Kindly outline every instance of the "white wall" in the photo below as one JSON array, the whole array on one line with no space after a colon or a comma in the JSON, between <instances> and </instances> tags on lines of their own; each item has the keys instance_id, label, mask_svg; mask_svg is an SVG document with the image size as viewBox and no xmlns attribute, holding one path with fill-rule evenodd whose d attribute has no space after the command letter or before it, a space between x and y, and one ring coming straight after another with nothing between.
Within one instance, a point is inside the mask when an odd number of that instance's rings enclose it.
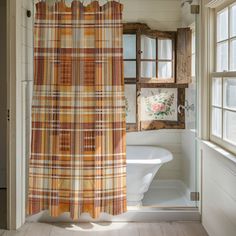
<instances>
[{"instance_id":1,"label":"white wall","mask_svg":"<svg viewBox=\"0 0 236 236\"><path fill-rule=\"evenodd\" d=\"M207 144L202 144L202 211L202 221L204 226L208 232L210 236L236 236L236 156L232 156L232 155L213 145L210 148ZM231 157L234 161L229 160L226 156Z\"/></svg>"},{"instance_id":2,"label":"white wall","mask_svg":"<svg viewBox=\"0 0 236 236\"><path fill-rule=\"evenodd\" d=\"M125 22L136 22L147 23L150 27L154 29L172 31L181 26L181 19L180 0L120 0L121 3L124 4L123 18ZM72 0L65 0L66 4L69 6ZM84 5L88 4L92 0L84 0ZM100 0L99 2L102 4L107 2L107 0ZM46 0L49 1L54 1L52 0Z\"/></svg>"},{"instance_id":3,"label":"white wall","mask_svg":"<svg viewBox=\"0 0 236 236\"><path fill-rule=\"evenodd\" d=\"M7 123L7 88L6 67L6 1L4 0L0 2L0 28L1 32L0 37L0 87L0 188L6 188L6 166L7 152L6 154L7 148L6 149L7 144L7 129L6 131Z\"/></svg>"},{"instance_id":4,"label":"white wall","mask_svg":"<svg viewBox=\"0 0 236 236\"><path fill-rule=\"evenodd\" d=\"M146 23L153 29L168 31L174 31L181 26L181 19L180 0L120 0L124 5L124 11L123 16L125 22L137 22Z\"/></svg>"}]
</instances>

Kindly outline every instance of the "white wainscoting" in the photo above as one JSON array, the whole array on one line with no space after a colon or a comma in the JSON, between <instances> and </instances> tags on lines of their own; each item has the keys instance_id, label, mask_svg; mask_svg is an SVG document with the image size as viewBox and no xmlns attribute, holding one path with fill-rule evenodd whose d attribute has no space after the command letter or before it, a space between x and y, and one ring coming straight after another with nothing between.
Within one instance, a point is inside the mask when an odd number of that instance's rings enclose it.
<instances>
[{"instance_id":1,"label":"white wainscoting","mask_svg":"<svg viewBox=\"0 0 236 236\"><path fill-rule=\"evenodd\" d=\"M236 236L236 157L228 153L217 146L212 144L208 142L206 142L201 145L202 155L202 221L204 226L208 232L209 236Z\"/></svg>"}]
</instances>

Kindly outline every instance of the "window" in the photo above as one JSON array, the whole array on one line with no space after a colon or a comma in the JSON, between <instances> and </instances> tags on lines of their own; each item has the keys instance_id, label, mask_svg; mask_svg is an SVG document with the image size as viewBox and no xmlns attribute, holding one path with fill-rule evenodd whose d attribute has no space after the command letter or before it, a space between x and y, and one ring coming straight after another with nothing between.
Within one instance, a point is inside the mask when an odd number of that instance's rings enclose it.
<instances>
[{"instance_id":1,"label":"window","mask_svg":"<svg viewBox=\"0 0 236 236\"><path fill-rule=\"evenodd\" d=\"M236 2L220 10L216 10L216 42L215 53L216 57L215 64L215 72L212 73L211 78L211 140L217 143L235 153L236 143Z\"/></svg>"},{"instance_id":2,"label":"window","mask_svg":"<svg viewBox=\"0 0 236 236\"><path fill-rule=\"evenodd\" d=\"M124 47L123 45L124 51L124 77L127 78L131 79L136 80L136 34L124 34L123 37Z\"/></svg>"},{"instance_id":3,"label":"window","mask_svg":"<svg viewBox=\"0 0 236 236\"><path fill-rule=\"evenodd\" d=\"M126 125L127 131L134 131L156 129L181 129L185 128L185 113L178 113L178 105L184 105L185 99L185 90L191 82L191 32L190 28L181 28L174 32L159 31L150 29L146 24L138 23L125 23L123 26L123 51L124 69L125 91ZM177 76L177 70L183 72L181 77ZM179 65L177 59L179 55ZM176 42L179 42L178 46Z\"/></svg>"},{"instance_id":4,"label":"window","mask_svg":"<svg viewBox=\"0 0 236 236\"><path fill-rule=\"evenodd\" d=\"M157 80L165 82L167 80L173 83L174 81L174 69L173 71L174 65L173 46L174 38L161 38L157 36L151 37L147 35L143 34L141 37L141 79L152 79Z\"/></svg>"}]
</instances>

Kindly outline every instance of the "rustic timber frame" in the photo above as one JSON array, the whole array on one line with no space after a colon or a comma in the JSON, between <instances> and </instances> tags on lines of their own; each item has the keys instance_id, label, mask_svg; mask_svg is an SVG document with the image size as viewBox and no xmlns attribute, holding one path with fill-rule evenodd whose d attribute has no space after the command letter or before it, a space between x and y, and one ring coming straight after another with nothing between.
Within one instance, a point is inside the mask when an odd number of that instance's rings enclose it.
<instances>
[{"instance_id":1,"label":"rustic timber frame","mask_svg":"<svg viewBox=\"0 0 236 236\"><path fill-rule=\"evenodd\" d=\"M125 78L125 84L132 84L136 85L136 123L127 123L127 131L155 130L156 129L185 129L185 115L184 110L176 116L178 117L177 121L161 120L145 121L141 121L141 88L177 88L178 93L177 102L177 106L182 105L184 106L185 100L185 89L191 81L191 31L189 28L179 29L177 31L167 32L155 30L151 30L146 24L138 23L123 23L123 34L136 34L136 59L125 59L124 61L136 61L136 78ZM171 78L164 79L152 78L141 78L141 62L145 60L141 58L141 34L155 39L172 39L172 56L171 60L167 60L172 62L172 74ZM150 61L156 62L156 75L158 75L158 62L159 60L158 57L154 60L146 60ZM158 45L156 42L156 50L158 50ZM180 65L178 62L179 59Z\"/></svg>"}]
</instances>

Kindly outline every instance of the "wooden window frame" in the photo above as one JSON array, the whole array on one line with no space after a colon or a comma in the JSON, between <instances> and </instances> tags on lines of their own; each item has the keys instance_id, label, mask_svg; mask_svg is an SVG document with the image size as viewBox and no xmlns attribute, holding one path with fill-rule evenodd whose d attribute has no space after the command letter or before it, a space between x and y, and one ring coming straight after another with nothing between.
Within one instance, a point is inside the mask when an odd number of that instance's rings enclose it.
<instances>
[{"instance_id":1,"label":"wooden window frame","mask_svg":"<svg viewBox=\"0 0 236 236\"><path fill-rule=\"evenodd\" d=\"M224 84L223 86L224 79L236 78L236 71L230 71L230 43L229 43L231 40L236 38L236 36L232 37L230 35L230 8L231 6L236 4L236 1L227 1L226 3L216 8L215 8L212 21L213 21L214 35L214 55L213 53L211 59L213 63L213 70L210 74L210 88L209 86L210 104L209 108L210 118L209 126L210 134L210 141L211 141L217 144L223 148L235 154L236 154L235 147L236 149L236 144L233 143L224 138L224 127L224 111L228 110L232 111L231 110L224 107L224 103L223 99L224 95ZM228 8L228 35L227 39L223 40L221 40L217 42L217 17L218 13L219 13L225 9L226 8ZM228 71L218 72L217 71L217 45L222 42L225 42L228 41ZM213 93L212 87L213 83L212 82L214 78L218 78L221 79L222 83L222 97L221 106L217 106L213 105L212 96L212 91ZM218 135L213 134L212 123L212 114L213 108L217 108L221 109L221 113L222 117L221 126L222 130L221 131L221 137L217 136Z\"/></svg>"},{"instance_id":2,"label":"wooden window frame","mask_svg":"<svg viewBox=\"0 0 236 236\"><path fill-rule=\"evenodd\" d=\"M136 35L136 59L131 61L137 61L136 62L136 78L124 78L125 84L135 84L136 86L136 122L134 123L126 123L126 131L128 132L137 131L139 130L138 113L138 95L137 97L138 92L137 87L138 89L137 82L137 78L139 78L139 71L138 66L139 68L138 61L140 60L140 56L137 49L139 44L140 44L139 40L140 38L139 33L140 35L140 27L143 27L143 25L138 23L131 24L127 23L128 24L123 24L123 34L132 34ZM125 59L122 61L130 61L130 60Z\"/></svg>"},{"instance_id":3,"label":"wooden window frame","mask_svg":"<svg viewBox=\"0 0 236 236\"><path fill-rule=\"evenodd\" d=\"M139 82L144 83L158 83L162 84L171 83L175 83L175 62L176 52L175 48L176 42L176 32L163 32L155 30L150 30L144 29L146 30L141 30L140 35L144 35L148 37L152 38L156 40L156 59L141 59L141 54L142 52L141 47L141 43L138 44L140 45L137 45L140 56L139 75L140 73ZM158 40L160 39L170 39L172 42L172 58L170 59L159 59L158 56ZM145 78L141 77L141 62L144 62L142 61L152 62L156 62L156 77L154 78ZM158 78L158 62L171 62L172 64L172 76L169 78ZM141 40L142 39L138 40L141 41Z\"/></svg>"},{"instance_id":4,"label":"wooden window frame","mask_svg":"<svg viewBox=\"0 0 236 236\"><path fill-rule=\"evenodd\" d=\"M139 107L138 111L139 111L138 119L139 123L139 130L143 131L146 130L170 129L185 129L185 112L177 113L177 121L161 120L145 121L141 121L140 116L141 118L141 104L140 97L142 96L139 96L138 103ZM138 87L138 93L141 94L141 88L176 88L177 90L177 107L182 104L184 107L185 99L185 90L186 86L184 85L174 85L176 86L169 84L158 84L152 83L146 84L148 83L144 84L139 84Z\"/></svg>"},{"instance_id":5,"label":"wooden window frame","mask_svg":"<svg viewBox=\"0 0 236 236\"><path fill-rule=\"evenodd\" d=\"M177 117L178 117L177 121L160 120L148 121L141 121L141 88L177 88L178 97L177 100L178 100L177 107L185 104L185 90L188 86L188 84L178 84L176 77L176 38L177 32L163 32L155 30L151 30L146 24L136 23L125 23L123 26L123 34L136 34L136 81L132 78L125 78L125 84L136 84L136 123L126 123L127 132L138 131L150 130L163 129L185 129L185 112L178 113ZM156 42L158 45L158 38L165 39L172 39L172 70L173 78L169 79L162 79L159 82L158 79L153 80L149 78L150 79L141 78L141 35L151 36L156 38Z\"/></svg>"}]
</instances>

